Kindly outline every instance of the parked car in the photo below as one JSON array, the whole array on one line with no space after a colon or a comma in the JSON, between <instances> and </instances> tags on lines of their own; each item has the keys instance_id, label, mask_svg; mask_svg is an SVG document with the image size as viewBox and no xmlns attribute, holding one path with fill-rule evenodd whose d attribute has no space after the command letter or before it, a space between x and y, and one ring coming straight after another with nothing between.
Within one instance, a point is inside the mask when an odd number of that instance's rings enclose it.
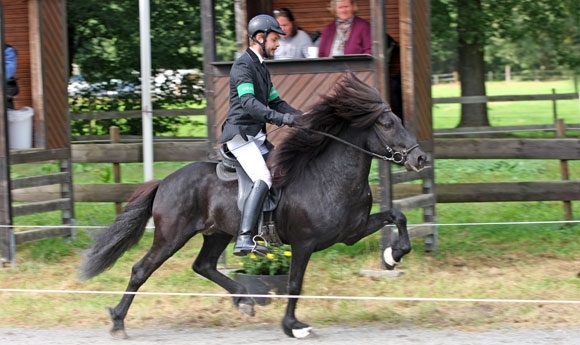
<instances>
[{"instance_id":1,"label":"parked car","mask_svg":"<svg viewBox=\"0 0 580 345\"><path fill-rule=\"evenodd\" d=\"M68 87L67 88L69 97L70 96L74 96L79 95L85 93L89 90L90 90L91 86L84 78L82 75L78 74L76 75L72 75L69 79Z\"/></svg>"}]
</instances>

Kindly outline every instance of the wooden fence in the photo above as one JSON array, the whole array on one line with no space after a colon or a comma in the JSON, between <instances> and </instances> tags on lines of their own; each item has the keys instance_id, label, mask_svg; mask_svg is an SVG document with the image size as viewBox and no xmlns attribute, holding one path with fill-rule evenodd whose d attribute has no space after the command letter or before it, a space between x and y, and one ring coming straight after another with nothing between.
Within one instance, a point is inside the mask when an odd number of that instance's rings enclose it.
<instances>
[{"instance_id":1,"label":"wooden fence","mask_svg":"<svg viewBox=\"0 0 580 345\"><path fill-rule=\"evenodd\" d=\"M516 126L500 126L478 127L468 127L441 129L435 129L433 132L435 136L447 136L476 135L506 133L538 131L546 131L557 132L557 127L556 123L558 119L557 104L557 100L569 100L580 99L580 93L569 93L557 94L553 88L552 94L520 95L480 96L447 97L443 98L435 98L431 101L433 105L440 104L470 104L494 102L508 102L531 101L552 101L552 124ZM580 130L580 123L566 124L565 131L576 130Z\"/></svg>"},{"instance_id":2,"label":"wooden fence","mask_svg":"<svg viewBox=\"0 0 580 345\"><path fill-rule=\"evenodd\" d=\"M576 139L497 139L477 138L473 139L449 138L435 138L434 143L434 160L447 159L540 159L567 161L580 159L580 141ZM580 200L580 181L566 179L560 181L484 183L436 184L437 203L478 202ZM110 143L111 138L102 136L99 143L72 144L72 158L74 163L112 163L115 171L119 171L118 163L133 163L142 162L142 145L137 137L115 137L115 143ZM162 138L155 138L154 149L155 161L207 161L210 143L205 139L178 141L173 138ZM116 176L114 183L74 184L74 196L76 202L111 202L119 204L128 198L138 184L132 183L120 183L121 178ZM433 104L450 103L467 103L489 101L512 101L578 99L578 94L547 94L549 95L503 96L480 96L456 98L433 99ZM13 187L13 200L19 202L36 202L52 198L59 192L59 185L53 185L33 188L23 188ZM129 112L85 113L71 113L72 119L107 119L123 117L141 117L141 111ZM394 195L396 199L420 194L420 185L398 183L394 173ZM154 116L202 115L206 109L154 110ZM540 126L548 130L556 130L556 124ZM395 200L395 207L407 208ZM575 128L574 126L563 127L564 131ZM487 129L477 128L482 133ZM376 192L372 194L378 197L380 193ZM493 126L486 130L491 131Z\"/></svg>"},{"instance_id":3,"label":"wooden fence","mask_svg":"<svg viewBox=\"0 0 580 345\"><path fill-rule=\"evenodd\" d=\"M547 139L499 139L477 138L470 139L456 138L438 138L434 140L435 150L435 161L442 159L531 159L554 160L580 160L580 139L553 138ZM436 185L438 203L480 202L525 201L551 201L580 200L580 180L555 181L439 184ZM72 157L74 163L131 163L142 162L142 144L138 143L128 144L72 144ZM94 184L74 184L75 202L124 202L139 183L94 183ZM154 156L156 161L194 161L207 160L208 143L205 139L188 142L154 142ZM31 202L54 197L49 193L59 193L58 186L49 186L40 191L34 187L14 191L14 201ZM421 185L399 184L394 186L395 198L417 194Z\"/></svg>"}]
</instances>

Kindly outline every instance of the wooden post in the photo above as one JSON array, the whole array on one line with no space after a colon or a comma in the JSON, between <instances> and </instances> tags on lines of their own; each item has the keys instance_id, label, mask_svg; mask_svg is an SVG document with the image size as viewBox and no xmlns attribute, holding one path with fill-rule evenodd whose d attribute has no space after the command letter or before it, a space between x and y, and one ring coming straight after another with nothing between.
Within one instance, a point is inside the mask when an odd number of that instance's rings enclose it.
<instances>
[{"instance_id":1,"label":"wooden post","mask_svg":"<svg viewBox=\"0 0 580 345\"><path fill-rule=\"evenodd\" d=\"M10 155L8 137L8 127L9 125L4 95L5 91L5 83L0 83L0 118L0 226L0 257L0 268L15 263L14 253L15 249L14 231L12 227L12 200L10 170ZM4 23L3 8L0 3L0 44L4 45ZM4 66L4 55L0 53L0 66ZM0 80L4 80L4 69L0 69Z\"/></svg>"},{"instance_id":2,"label":"wooden post","mask_svg":"<svg viewBox=\"0 0 580 345\"><path fill-rule=\"evenodd\" d=\"M110 129L110 139L111 143L119 143L120 141L120 131L119 127L115 126L111 126ZM121 183L121 178L120 163L113 163L113 177L114 183ZM116 201L115 206L115 210L117 215L119 215L122 211L122 203Z\"/></svg>"},{"instance_id":3,"label":"wooden post","mask_svg":"<svg viewBox=\"0 0 580 345\"><path fill-rule=\"evenodd\" d=\"M557 105L555 97L554 97L552 101L553 115L553 119L554 123L556 123L558 118L557 113ZM552 92L552 94L555 95L556 93L555 89L553 87Z\"/></svg>"},{"instance_id":4,"label":"wooden post","mask_svg":"<svg viewBox=\"0 0 580 345\"><path fill-rule=\"evenodd\" d=\"M562 180L569 180L569 172L568 167L567 160L560 160L560 166L561 176ZM565 220L569 221L572 220L572 216L571 201L565 200L563 203ZM556 124L557 130L557 138L565 138L565 125L563 119L558 119Z\"/></svg>"}]
</instances>

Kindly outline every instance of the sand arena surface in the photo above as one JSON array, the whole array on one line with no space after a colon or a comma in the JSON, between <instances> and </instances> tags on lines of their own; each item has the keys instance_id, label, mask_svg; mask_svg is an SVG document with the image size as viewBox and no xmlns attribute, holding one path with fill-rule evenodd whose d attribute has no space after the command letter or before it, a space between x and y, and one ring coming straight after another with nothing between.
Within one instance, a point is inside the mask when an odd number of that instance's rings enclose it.
<instances>
[{"instance_id":1,"label":"sand arena surface","mask_svg":"<svg viewBox=\"0 0 580 345\"><path fill-rule=\"evenodd\" d=\"M409 345L425 344L434 345L488 345L525 344L546 345L575 344L580 338L580 328L550 329L512 329L508 328L482 331L470 331L389 328L377 326L343 327L334 326L315 329L310 337L305 340L299 340L285 336L279 327L230 329L205 328L195 329L174 329L168 328L128 330L129 339L124 340L112 338L106 329L18 329L0 328L0 344L21 345L37 344L50 345L62 344L71 345L99 345L140 344L149 345L170 344L174 345L197 344L230 344L295 344L299 343L318 344L386 344Z\"/></svg>"}]
</instances>

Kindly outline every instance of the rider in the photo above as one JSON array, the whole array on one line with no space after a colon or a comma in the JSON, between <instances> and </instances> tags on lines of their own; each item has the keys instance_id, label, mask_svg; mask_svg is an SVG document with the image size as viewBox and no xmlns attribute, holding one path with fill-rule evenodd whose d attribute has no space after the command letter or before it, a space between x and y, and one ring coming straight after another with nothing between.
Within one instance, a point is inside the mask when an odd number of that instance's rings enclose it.
<instances>
[{"instance_id":1,"label":"rider","mask_svg":"<svg viewBox=\"0 0 580 345\"><path fill-rule=\"evenodd\" d=\"M263 60L273 58L275 50L279 47L279 37L285 34L274 17L261 14L251 19L248 25L249 47L234 63L230 72L230 105L226 120L223 125L220 143L225 143L228 149L236 158L254 184L244 204L239 232L234 249L234 255L241 256L254 252L263 256L269 252L266 247L255 243L252 234L260 216L265 198L272 184L271 175L264 158L273 146L266 138L266 122L280 126L285 125L292 127L294 123L294 116L302 113L280 98L272 83L269 71Z\"/></svg>"}]
</instances>

